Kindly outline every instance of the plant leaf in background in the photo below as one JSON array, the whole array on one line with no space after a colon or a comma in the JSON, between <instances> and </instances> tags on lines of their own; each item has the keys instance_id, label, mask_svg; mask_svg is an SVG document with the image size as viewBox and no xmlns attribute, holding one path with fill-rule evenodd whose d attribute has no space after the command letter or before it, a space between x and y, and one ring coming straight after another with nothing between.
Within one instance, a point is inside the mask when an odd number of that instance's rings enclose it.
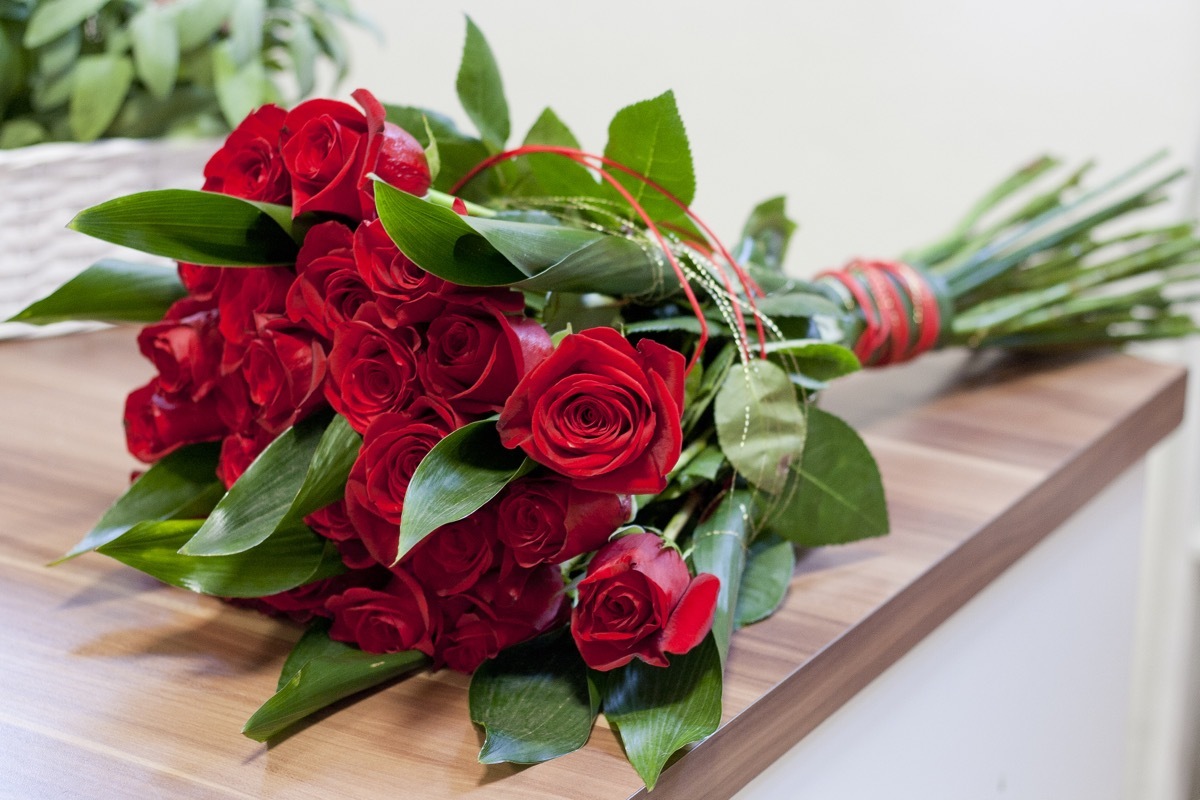
<instances>
[{"instance_id":1,"label":"plant leaf in background","mask_svg":"<svg viewBox=\"0 0 1200 800\"><path fill-rule=\"evenodd\" d=\"M604 153L606 157L654 181L687 206L694 199L695 179L690 148L683 122L678 111L673 92L669 91L658 97L631 105L620 110L610 123L608 141ZM621 172L614 170L614 175L643 207L651 218L662 221L683 220L683 214L679 208L645 183ZM622 200L619 207L631 213Z\"/></svg>"},{"instance_id":2,"label":"plant leaf in background","mask_svg":"<svg viewBox=\"0 0 1200 800\"><path fill-rule=\"evenodd\" d=\"M782 359L782 363L789 371L798 372L807 377L820 381L828 381L861 370L861 364L852 350L841 345L814 340L785 340L776 342L767 342L766 349L768 353Z\"/></svg>"},{"instance_id":3,"label":"plant leaf in background","mask_svg":"<svg viewBox=\"0 0 1200 800\"><path fill-rule=\"evenodd\" d=\"M739 263L753 262L758 265L777 272L782 272L784 259L791 237L797 228L797 224L786 216L786 197L780 196L765 200L753 209L745 225L738 243L732 253Z\"/></svg>"},{"instance_id":4,"label":"plant leaf in background","mask_svg":"<svg viewBox=\"0 0 1200 800\"><path fill-rule=\"evenodd\" d=\"M653 788L668 759L679 749L711 735L721 722L722 664L712 635L687 654L672 656L668 668L652 667L637 659L625 666L609 672L593 674L601 687L603 712L609 722L618 732L627 757L649 789Z\"/></svg>"},{"instance_id":5,"label":"plant leaf in background","mask_svg":"<svg viewBox=\"0 0 1200 800\"><path fill-rule=\"evenodd\" d=\"M114 199L81 211L68 225L73 229L99 239L154 255L197 264L216 266L256 266L293 264L299 247L278 220L290 218L290 209L252 202L222 194L180 189L165 189L137 193Z\"/></svg>"},{"instance_id":6,"label":"plant leaf in background","mask_svg":"<svg viewBox=\"0 0 1200 800\"><path fill-rule=\"evenodd\" d=\"M101 9L110 0L44 0L37 4L28 22L23 41L24 46L32 49L43 45L57 38L69 29L78 25Z\"/></svg>"},{"instance_id":7,"label":"plant leaf in background","mask_svg":"<svg viewBox=\"0 0 1200 800\"><path fill-rule=\"evenodd\" d=\"M510 482L534 467L521 450L509 450L502 445L493 420L481 420L461 427L444 438L427 453L414 472L406 492L399 534L398 560L438 527L465 518L491 500Z\"/></svg>"},{"instance_id":8,"label":"plant leaf in background","mask_svg":"<svg viewBox=\"0 0 1200 800\"><path fill-rule=\"evenodd\" d=\"M306 96L314 90L316 81L315 68L319 46L312 29L305 25L293 25L291 29L291 35L288 42L288 49L297 81L298 89L300 96Z\"/></svg>"},{"instance_id":9,"label":"plant leaf in background","mask_svg":"<svg viewBox=\"0 0 1200 800\"><path fill-rule=\"evenodd\" d=\"M473 21L467 17L467 30L462 59L456 82L457 92L463 108L478 130L490 150L496 152L502 150L510 134L509 112L498 67L493 54L485 38Z\"/></svg>"},{"instance_id":10,"label":"plant leaf in background","mask_svg":"<svg viewBox=\"0 0 1200 800\"><path fill-rule=\"evenodd\" d=\"M719 443L730 463L754 486L768 493L777 494L787 486L790 467L805 446L805 416L797 401L791 381L783 369L768 361L752 361L749 365L735 364L715 396L714 417Z\"/></svg>"},{"instance_id":11,"label":"plant leaf in background","mask_svg":"<svg viewBox=\"0 0 1200 800\"><path fill-rule=\"evenodd\" d=\"M585 167L562 156L532 153L524 157L523 162L529 169L531 180L516 188L515 194L524 196L571 197L599 198L604 196L603 188ZM524 145L542 145L580 149L580 144L566 125L550 108L545 108L524 139Z\"/></svg>"},{"instance_id":12,"label":"plant leaf in background","mask_svg":"<svg viewBox=\"0 0 1200 800\"><path fill-rule=\"evenodd\" d=\"M719 651L721 663L725 663L735 620L735 609L738 605L747 545L754 535L755 503L753 493L748 491L736 491L729 494L711 514L698 525L693 535L692 561L697 573L704 572L716 575L721 581L711 634Z\"/></svg>"},{"instance_id":13,"label":"plant leaf in background","mask_svg":"<svg viewBox=\"0 0 1200 800\"><path fill-rule=\"evenodd\" d=\"M213 49L212 53L215 87L222 114L230 127L234 127L264 101L264 86L267 82L266 75L262 62L256 58L244 63L239 63L229 42L225 42Z\"/></svg>"},{"instance_id":14,"label":"plant leaf in background","mask_svg":"<svg viewBox=\"0 0 1200 800\"><path fill-rule=\"evenodd\" d=\"M200 47L216 36L228 20L237 0L178 0L174 5L176 30L182 51L190 51Z\"/></svg>"},{"instance_id":15,"label":"plant leaf in background","mask_svg":"<svg viewBox=\"0 0 1200 800\"><path fill-rule=\"evenodd\" d=\"M152 4L143 7L130 22L134 62L138 77L154 97L160 100L166 99L174 89L179 63L179 41L174 22L163 7Z\"/></svg>"},{"instance_id":16,"label":"plant leaf in background","mask_svg":"<svg viewBox=\"0 0 1200 800\"><path fill-rule=\"evenodd\" d=\"M792 466L794 481L793 491L785 492L775 518L785 523L771 526L774 531L785 538L807 547L835 544L886 534L888 530L888 514L881 477L874 459L864 442L851 426L830 413L811 406L808 411L808 436L804 445L803 459Z\"/></svg>"},{"instance_id":17,"label":"plant leaf in background","mask_svg":"<svg viewBox=\"0 0 1200 800\"><path fill-rule=\"evenodd\" d=\"M350 645L329 640L327 623L318 622L309 629L296 645L285 664L277 692L254 713L244 726L242 733L255 741L266 741L313 713L337 701L422 668L428 664L428 658L415 650L389 654L370 654Z\"/></svg>"},{"instance_id":18,"label":"plant leaf in background","mask_svg":"<svg viewBox=\"0 0 1200 800\"><path fill-rule=\"evenodd\" d=\"M200 528L201 520L142 521L110 542L98 547L97 551L169 584L200 593L224 597L263 597L344 572L344 568L334 544L301 525L277 533L255 548L234 555L212 556L182 556L178 551Z\"/></svg>"},{"instance_id":19,"label":"plant leaf in background","mask_svg":"<svg viewBox=\"0 0 1200 800\"><path fill-rule=\"evenodd\" d=\"M506 762L527 764L538 763L575 751L586 744L598 712L599 694L567 631L560 631L502 651L494 659L484 662L472 676L469 695L471 720L485 728L486 738L479 755L479 762L486 764Z\"/></svg>"},{"instance_id":20,"label":"plant leaf in background","mask_svg":"<svg viewBox=\"0 0 1200 800\"><path fill-rule=\"evenodd\" d=\"M34 302L7 321L41 325L67 320L88 320L106 322L152 322L160 320L171 305L187 293L174 266L134 263L105 258L64 284L48 296Z\"/></svg>"},{"instance_id":21,"label":"plant leaf in background","mask_svg":"<svg viewBox=\"0 0 1200 800\"><path fill-rule=\"evenodd\" d=\"M210 512L225 490L215 475L220 446L215 443L203 443L188 446L169 454L151 466L106 510L101 518L79 543L54 563L59 563L108 543L143 521L204 517Z\"/></svg>"},{"instance_id":22,"label":"plant leaf in background","mask_svg":"<svg viewBox=\"0 0 1200 800\"><path fill-rule=\"evenodd\" d=\"M134 67L129 57L107 54L86 56L79 59L74 71L70 99L69 123L72 133L78 141L91 141L101 136L114 120L131 87L134 75Z\"/></svg>"},{"instance_id":23,"label":"plant leaf in background","mask_svg":"<svg viewBox=\"0 0 1200 800\"><path fill-rule=\"evenodd\" d=\"M304 516L341 498L345 482L359 450L361 439L341 416L335 416L331 423L325 415L317 415L297 423L276 437L251 464L216 506L194 538L181 548L181 555L200 556L232 555L253 548L274 534L302 524Z\"/></svg>"},{"instance_id":24,"label":"plant leaf in background","mask_svg":"<svg viewBox=\"0 0 1200 800\"><path fill-rule=\"evenodd\" d=\"M236 0L229 19L229 53L239 67L248 64L252 58L257 58L262 46L267 9L265 0Z\"/></svg>"},{"instance_id":25,"label":"plant leaf in background","mask_svg":"<svg viewBox=\"0 0 1200 800\"><path fill-rule=\"evenodd\" d=\"M795 551L791 543L772 533L766 533L756 537L746 553L746 562L738 594L734 622L735 630L762 620L771 615L783 602L795 569Z\"/></svg>"}]
</instances>

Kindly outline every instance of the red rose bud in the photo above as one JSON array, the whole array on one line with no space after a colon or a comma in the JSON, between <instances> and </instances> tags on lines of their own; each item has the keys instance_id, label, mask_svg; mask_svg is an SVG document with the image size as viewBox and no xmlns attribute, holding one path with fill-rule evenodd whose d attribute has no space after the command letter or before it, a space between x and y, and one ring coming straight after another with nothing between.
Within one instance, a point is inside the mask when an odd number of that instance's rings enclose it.
<instances>
[{"instance_id":1,"label":"red rose bud","mask_svg":"<svg viewBox=\"0 0 1200 800\"><path fill-rule=\"evenodd\" d=\"M683 654L699 644L712 628L720 580L707 572L692 578L678 550L666 547L655 534L633 534L616 540L599 551L590 563L587 574L578 586L579 598L571 619L571 632L581 655L590 668L607 671L625 665L636 657L653 666L664 667L668 665L666 653Z\"/></svg>"},{"instance_id":2,"label":"red rose bud","mask_svg":"<svg viewBox=\"0 0 1200 800\"><path fill-rule=\"evenodd\" d=\"M523 478L509 484L500 496L497 508L499 539L509 548L516 563L524 567L532 567L541 563L560 563L583 553L598 549L606 543L613 532L628 519L632 509L632 500L628 495L601 493L580 489L569 479L553 476L538 478Z\"/></svg>"},{"instance_id":3,"label":"red rose bud","mask_svg":"<svg viewBox=\"0 0 1200 800\"><path fill-rule=\"evenodd\" d=\"M342 561L353 570L359 570L374 566L379 566L378 562L368 553L360 537L358 530L350 519L344 501L338 501L307 516L304 522L317 534L334 541L338 548Z\"/></svg>"},{"instance_id":4,"label":"red rose bud","mask_svg":"<svg viewBox=\"0 0 1200 800\"><path fill-rule=\"evenodd\" d=\"M508 316L490 303L476 299L469 303L449 303L441 314L430 323L426 335L428 346L420 363L422 381L428 389L444 398L460 413L471 416L499 411L523 375L549 355L552 349L551 339L540 323L523 316Z\"/></svg>"},{"instance_id":5,"label":"red rose bud","mask_svg":"<svg viewBox=\"0 0 1200 800\"><path fill-rule=\"evenodd\" d=\"M418 377L417 355L423 345L419 332L410 327L392 329L383 324L373 303L363 306L353 320L344 323L336 329L328 363L330 380L326 387L326 396L333 408L345 417L356 431L363 433L375 418L382 414L404 410L425 393Z\"/></svg>"},{"instance_id":6,"label":"red rose bud","mask_svg":"<svg viewBox=\"0 0 1200 800\"><path fill-rule=\"evenodd\" d=\"M323 400L322 387L326 372L325 348L309 331L296 327L285 319L277 319L266 324L260 335L247 346L242 368L250 398L256 407L255 419L267 431L279 433L319 405Z\"/></svg>"},{"instance_id":7,"label":"red rose bud","mask_svg":"<svg viewBox=\"0 0 1200 800\"><path fill-rule=\"evenodd\" d=\"M211 394L196 402L192 402L185 396L173 395L162 390L157 378L128 395L125 407L124 418L127 448L134 457L144 462L153 462L184 445L205 441L215 441L227 434L228 430L216 411L216 397Z\"/></svg>"},{"instance_id":8,"label":"red rose bud","mask_svg":"<svg viewBox=\"0 0 1200 800\"><path fill-rule=\"evenodd\" d=\"M429 591L440 596L458 594L469 590L498 560L498 544L495 533L496 521L493 514L485 507L464 520L441 526L424 539L407 555L402 563L410 565L413 573Z\"/></svg>"},{"instance_id":9,"label":"red rose bud","mask_svg":"<svg viewBox=\"0 0 1200 800\"><path fill-rule=\"evenodd\" d=\"M354 644L369 653L394 653L413 649L432 654L432 639L435 629L428 600L422 587L405 570L396 570L391 581L384 589L354 588L328 600L326 607L334 619L329 633L330 639Z\"/></svg>"},{"instance_id":10,"label":"red rose bud","mask_svg":"<svg viewBox=\"0 0 1200 800\"><path fill-rule=\"evenodd\" d=\"M326 222L309 229L298 255L296 266L297 276L290 288L286 299L287 315L294 322L303 323L325 339L331 339L334 328L352 317L362 305L374 299L373 294L356 269L353 253L354 236L349 228L339 222Z\"/></svg>"},{"instance_id":11,"label":"red rose bud","mask_svg":"<svg viewBox=\"0 0 1200 800\"><path fill-rule=\"evenodd\" d=\"M313 99L300 104L286 115L281 133L282 153L285 165L291 176L293 216L309 212L325 212L357 219L361 217L358 187L366 155L367 120L361 112L346 103L324 99Z\"/></svg>"},{"instance_id":12,"label":"red rose bud","mask_svg":"<svg viewBox=\"0 0 1200 800\"><path fill-rule=\"evenodd\" d=\"M372 172L385 182L398 189L419 196L425 195L431 183L431 176L424 150L414 137L402 128L385 120L385 109L369 91L360 88L351 95L365 110L368 133L364 168L360 182L362 218L376 217L373 181L368 177Z\"/></svg>"},{"instance_id":13,"label":"red rose bud","mask_svg":"<svg viewBox=\"0 0 1200 800\"><path fill-rule=\"evenodd\" d=\"M682 354L644 338L635 349L619 332L609 328L594 328L566 336L555 351L522 379L502 409L497 427L503 444L510 449L520 447L531 459L575 480L579 488L609 493L650 494L661 492L666 486L666 477L679 458L682 440L681 420L686 362Z\"/></svg>"},{"instance_id":14,"label":"red rose bud","mask_svg":"<svg viewBox=\"0 0 1200 800\"><path fill-rule=\"evenodd\" d=\"M264 449L274 440L274 434L260 428L251 432L234 434L223 438L216 473L226 489L230 488Z\"/></svg>"},{"instance_id":15,"label":"red rose bud","mask_svg":"<svg viewBox=\"0 0 1200 800\"><path fill-rule=\"evenodd\" d=\"M221 381L221 364L224 342L218 327L217 310L185 297L171 306L162 322L149 325L142 329L138 337L138 345L142 355L152 362L158 372L159 385L164 392L186 396L190 400L197 401L209 393Z\"/></svg>"},{"instance_id":16,"label":"red rose bud","mask_svg":"<svg viewBox=\"0 0 1200 800\"><path fill-rule=\"evenodd\" d=\"M287 115L285 110L273 105L265 105L247 116L227 138L223 146L210 158L204 169L205 182L202 189L251 200L273 203L286 202L291 194L289 175L283 163L279 147L281 130Z\"/></svg>"}]
</instances>

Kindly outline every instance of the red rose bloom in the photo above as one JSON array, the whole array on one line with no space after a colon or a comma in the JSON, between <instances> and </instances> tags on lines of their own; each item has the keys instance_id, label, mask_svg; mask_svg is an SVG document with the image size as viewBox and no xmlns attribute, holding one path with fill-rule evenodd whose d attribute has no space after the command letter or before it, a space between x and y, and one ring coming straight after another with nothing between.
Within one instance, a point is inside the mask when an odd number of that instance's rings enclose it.
<instances>
[{"instance_id":1,"label":"red rose bloom","mask_svg":"<svg viewBox=\"0 0 1200 800\"><path fill-rule=\"evenodd\" d=\"M361 570L366 568L379 566L367 551L355 526L349 518L344 501L338 501L311 514L305 518L305 523L316 533L335 542L342 560L351 570Z\"/></svg>"},{"instance_id":2,"label":"red rose bloom","mask_svg":"<svg viewBox=\"0 0 1200 800\"><path fill-rule=\"evenodd\" d=\"M612 533L629 518L633 506L629 495L608 494L579 489L571 480L557 476L534 478L522 478L509 484L498 498L497 515L499 520L498 537L510 550L515 561L523 567L532 567L541 563L560 563L583 553L595 550L605 544Z\"/></svg>"},{"instance_id":3,"label":"red rose bloom","mask_svg":"<svg viewBox=\"0 0 1200 800\"><path fill-rule=\"evenodd\" d=\"M300 104L288 113L283 123L281 137L283 160L292 179L292 201L294 217L309 212L323 212L356 218L360 216L359 183L366 154L367 121L363 113L346 103L325 99L313 99Z\"/></svg>"},{"instance_id":4,"label":"red rose bloom","mask_svg":"<svg viewBox=\"0 0 1200 800\"><path fill-rule=\"evenodd\" d=\"M635 349L619 332L609 328L593 328L565 337L556 350L523 378L501 411L498 428L503 444L510 449L520 447L531 459L575 480L579 488L612 493L649 494L661 492L681 452L685 360L682 354L644 338Z\"/></svg>"},{"instance_id":5,"label":"red rose bloom","mask_svg":"<svg viewBox=\"0 0 1200 800\"><path fill-rule=\"evenodd\" d=\"M486 506L465 519L439 527L422 541L407 555L402 563L409 565L413 573L428 590L440 597L464 592L476 584L479 580L498 560L498 545L495 532L496 521L494 516Z\"/></svg>"},{"instance_id":6,"label":"red rose bloom","mask_svg":"<svg viewBox=\"0 0 1200 800\"><path fill-rule=\"evenodd\" d=\"M256 406L255 419L266 430L278 434L320 404L323 399L322 387L326 372L326 359L323 345L308 331L293 325L284 318L266 323L260 335L247 346L242 364L242 370L251 400Z\"/></svg>"},{"instance_id":7,"label":"red rose bloom","mask_svg":"<svg viewBox=\"0 0 1200 800\"><path fill-rule=\"evenodd\" d=\"M215 441L229 432L217 412L215 395L210 394L198 402L192 402L188 397L164 392L157 378L145 386L135 390L128 395L125 407L124 418L127 448L134 457L144 462L153 462L184 445L205 441Z\"/></svg>"},{"instance_id":8,"label":"red rose bloom","mask_svg":"<svg viewBox=\"0 0 1200 800\"><path fill-rule=\"evenodd\" d=\"M435 317L445 303L438 294L448 285L442 279L422 269L400 252L387 234L380 220L376 219L359 226L355 232L353 249L356 266L360 275L376 297L384 321L394 328L398 323L398 317L401 313L408 319L424 321Z\"/></svg>"},{"instance_id":9,"label":"red rose bloom","mask_svg":"<svg viewBox=\"0 0 1200 800\"><path fill-rule=\"evenodd\" d=\"M301 624L306 624L316 617L330 617L331 613L326 607L328 600L354 587L379 588L388 582L389 576L385 570L377 569L350 572L324 579L273 595L256 598L234 599L236 605L252 607L269 615L283 615Z\"/></svg>"},{"instance_id":10,"label":"red rose bloom","mask_svg":"<svg viewBox=\"0 0 1200 800\"><path fill-rule=\"evenodd\" d=\"M699 644L711 629L720 583L716 576L704 572L692 579L679 552L665 546L656 535L647 533L625 536L605 546L594 557L583 580L579 584L579 598L571 619L571 631L581 656L592 669L610 670L627 664L636 656L652 666L663 667L669 665L665 653L683 654Z\"/></svg>"},{"instance_id":11,"label":"red rose bloom","mask_svg":"<svg viewBox=\"0 0 1200 800\"><path fill-rule=\"evenodd\" d=\"M248 433L231 434L223 439L216 471L217 476L228 490L246 470L254 460L273 440L275 435L261 428L257 428Z\"/></svg>"},{"instance_id":12,"label":"red rose bloom","mask_svg":"<svg viewBox=\"0 0 1200 800\"><path fill-rule=\"evenodd\" d=\"M286 310L286 298L294 277L293 271L285 267L265 268L226 268L217 287L217 299L220 316L219 328L228 343L224 360L226 371L236 367L243 353L242 346L255 336L265 322L283 315Z\"/></svg>"},{"instance_id":13,"label":"red rose bloom","mask_svg":"<svg viewBox=\"0 0 1200 800\"><path fill-rule=\"evenodd\" d=\"M197 265L185 262L177 262L177 272L181 281L188 293L194 300L207 301L216 296L220 281L227 271L227 268Z\"/></svg>"},{"instance_id":14,"label":"red rose bloom","mask_svg":"<svg viewBox=\"0 0 1200 800\"><path fill-rule=\"evenodd\" d=\"M409 326L392 330L382 323L373 303L362 307L354 319L339 326L335 332L333 346L329 356L330 380L326 387L327 398L335 410L342 414L356 431L363 433L378 415L407 409L416 398L425 394L418 377L417 354L423 345L419 332Z\"/></svg>"},{"instance_id":15,"label":"red rose bloom","mask_svg":"<svg viewBox=\"0 0 1200 800\"><path fill-rule=\"evenodd\" d=\"M249 114L227 138L223 146L210 158L204 169L205 182L202 189L251 200L273 203L286 202L290 195L290 178L283 164L279 148L280 132L288 112L274 105L266 105Z\"/></svg>"},{"instance_id":16,"label":"red rose bloom","mask_svg":"<svg viewBox=\"0 0 1200 800\"><path fill-rule=\"evenodd\" d=\"M425 195L431 183L431 176L424 150L413 136L395 124L386 121L385 109L371 93L364 89L358 89L352 95L365 111L368 129L364 170L360 182L360 200L362 216L366 219L376 217L373 182L367 175L374 173L385 182L403 191L419 196Z\"/></svg>"},{"instance_id":17,"label":"red rose bloom","mask_svg":"<svg viewBox=\"0 0 1200 800\"><path fill-rule=\"evenodd\" d=\"M288 318L295 322L302 322L325 339L331 339L334 328L353 316L363 304L373 299L373 295L357 271L353 255L354 235L348 227L337 222L326 222L313 227L306 235L296 262L297 277L290 287L286 300Z\"/></svg>"},{"instance_id":18,"label":"red rose bloom","mask_svg":"<svg viewBox=\"0 0 1200 800\"><path fill-rule=\"evenodd\" d=\"M391 581L384 589L354 588L328 600L326 607L334 620L329 632L330 639L351 643L370 653L392 653L415 649L432 654L432 639L435 629L429 603L421 586L403 570L396 570Z\"/></svg>"},{"instance_id":19,"label":"red rose bloom","mask_svg":"<svg viewBox=\"0 0 1200 800\"><path fill-rule=\"evenodd\" d=\"M172 305L161 322L146 326L139 332L138 343L140 351L156 368L161 389L165 392L185 396L195 402L207 394L221 381L220 371L224 342L219 330L216 310L187 297Z\"/></svg>"}]
</instances>

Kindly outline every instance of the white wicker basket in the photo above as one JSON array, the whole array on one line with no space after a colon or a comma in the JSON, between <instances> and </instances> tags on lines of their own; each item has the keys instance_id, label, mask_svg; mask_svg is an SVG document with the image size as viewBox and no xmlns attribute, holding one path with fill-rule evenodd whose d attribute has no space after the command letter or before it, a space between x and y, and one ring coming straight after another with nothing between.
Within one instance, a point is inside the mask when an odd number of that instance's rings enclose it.
<instances>
[{"instance_id":1,"label":"white wicker basket","mask_svg":"<svg viewBox=\"0 0 1200 800\"><path fill-rule=\"evenodd\" d=\"M92 143L53 143L12 150L0 150L0 321L7 318L34 300L45 295L102 257L120 257L145 261L150 257L95 240L64 227L79 210L127 193L159 188L200 188L203 165L220 144L211 140L176 141L115 139ZM39 327L2 322L0 338L65 332L81 326L71 323Z\"/></svg>"}]
</instances>

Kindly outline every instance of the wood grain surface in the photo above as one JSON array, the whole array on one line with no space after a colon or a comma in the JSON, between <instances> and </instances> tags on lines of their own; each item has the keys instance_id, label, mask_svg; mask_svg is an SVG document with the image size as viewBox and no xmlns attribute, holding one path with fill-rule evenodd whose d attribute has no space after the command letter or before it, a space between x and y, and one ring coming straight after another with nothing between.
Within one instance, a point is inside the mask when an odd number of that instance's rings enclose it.
<instances>
[{"instance_id":1,"label":"wood grain surface","mask_svg":"<svg viewBox=\"0 0 1200 800\"><path fill-rule=\"evenodd\" d=\"M125 485L135 464L123 451L120 418L124 395L151 375L136 353L131 329L0 345L0 753L0 795L7 797L529 798L629 798L643 789L602 721L585 749L550 763L527 768L480 766L475 759L482 737L467 715L465 677L446 672L421 675L336 706L269 748L240 736L241 724L270 694L299 628L166 586L94 553L50 569L44 565L71 547ZM885 475L893 532L889 537L803 553L785 606L775 617L736 634L727 671L723 728L667 769L653 798L725 798L800 739L1175 427L1183 413L1183 371L1118 355L1065 361L970 357L952 352L848 381L826 404L862 427Z\"/></svg>"}]
</instances>

